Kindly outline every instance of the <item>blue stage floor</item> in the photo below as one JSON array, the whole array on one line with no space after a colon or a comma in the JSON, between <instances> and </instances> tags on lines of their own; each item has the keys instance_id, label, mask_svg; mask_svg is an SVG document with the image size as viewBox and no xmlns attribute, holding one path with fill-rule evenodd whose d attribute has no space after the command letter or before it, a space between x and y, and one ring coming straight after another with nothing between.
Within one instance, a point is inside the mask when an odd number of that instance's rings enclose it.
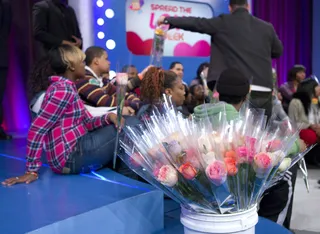
<instances>
[{"instance_id":1,"label":"blue stage floor","mask_svg":"<svg viewBox=\"0 0 320 234\"><path fill-rule=\"evenodd\" d=\"M180 206L170 199L163 199L163 194L149 185L135 181L116 173L109 169L104 169L97 172L85 175L69 176L64 176L53 174L45 164L41 170L40 179L30 185L22 184L10 187L0 186L0 234L19 234L23 233L40 234L74 234L102 233L115 234L183 234L183 228L179 221L180 215ZM0 182L9 177L20 175L24 172L26 143L26 139L15 139L11 141L0 141ZM269 221L261 220L257 226L256 234L269 234L265 226L274 227L273 233L286 234L292 232L286 231Z\"/></svg>"}]
</instances>

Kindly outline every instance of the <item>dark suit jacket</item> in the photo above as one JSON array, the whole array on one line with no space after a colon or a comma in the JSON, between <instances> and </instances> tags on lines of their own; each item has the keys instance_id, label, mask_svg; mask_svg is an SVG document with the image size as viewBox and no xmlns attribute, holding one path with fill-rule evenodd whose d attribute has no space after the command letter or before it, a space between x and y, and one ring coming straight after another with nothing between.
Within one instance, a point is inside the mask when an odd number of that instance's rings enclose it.
<instances>
[{"instance_id":1,"label":"dark suit jacket","mask_svg":"<svg viewBox=\"0 0 320 234\"><path fill-rule=\"evenodd\" d=\"M8 46L9 41L9 37L12 19L12 15L11 6L8 0L0 0L0 67L8 67L9 61L9 44Z\"/></svg>"},{"instance_id":2,"label":"dark suit jacket","mask_svg":"<svg viewBox=\"0 0 320 234\"><path fill-rule=\"evenodd\" d=\"M194 32L204 33L211 35L211 54L208 81L217 80L224 69L228 68L236 68L243 72L249 79L253 79L252 84L272 88L273 87L272 76L272 58L277 58L281 56L283 51L283 47L272 25L253 16L244 8L239 8L231 14L224 14L210 19L191 17L168 17L165 21L170 24L170 27L178 28Z\"/></svg>"},{"instance_id":3,"label":"dark suit jacket","mask_svg":"<svg viewBox=\"0 0 320 234\"><path fill-rule=\"evenodd\" d=\"M56 5L50 0L45 0L34 4L33 9L33 29L34 37L37 43L37 46L40 46L40 53L44 53L54 47L61 45L63 40L73 41L72 37L73 35L81 39L82 39L77 19L73 8L69 6L65 9L65 14L69 16L66 18L57 5ZM68 18L69 22L66 21Z\"/></svg>"}]
</instances>

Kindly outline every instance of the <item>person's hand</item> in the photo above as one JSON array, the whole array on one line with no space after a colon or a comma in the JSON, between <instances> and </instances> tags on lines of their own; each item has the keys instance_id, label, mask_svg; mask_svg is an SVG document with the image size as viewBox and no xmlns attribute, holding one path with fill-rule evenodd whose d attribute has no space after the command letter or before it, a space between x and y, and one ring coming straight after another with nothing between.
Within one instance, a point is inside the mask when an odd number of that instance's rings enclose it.
<instances>
[{"instance_id":1,"label":"person's hand","mask_svg":"<svg viewBox=\"0 0 320 234\"><path fill-rule=\"evenodd\" d=\"M71 42L69 41L63 40L62 43L62 45L68 45L73 46L77 46L76 43Z\"/></svg>"},{"instance_id":2,"label":"person's hand","mask_svg":"<svg viewBox=\"0 0 320 234\"><path fill-rule=\"evenodd\" d=\"M20 183L24 183L28 184L38 179L38 177L37 173L27 173L23 175L18 177L13 177L6 180L2 182L2 185L8 186L12 186L12 185Z\"/></svg>"},{"instance_id":3,"label":"person's hand","mask_svg":"<svg viewBox=\"0 0 320 234\"><path fill-rule=\"evenodd\" d=\"M147 72L149 68L154 67L153 65L150 65L144 69L140 74L143 78L146 72Z\"/></svg>"},{"instance_id":4,"label":"person's hand","mask_svg":"<svg viewBox=\"0 0 320 234\"><path fill-rule=\"evenodd\" d=\"M206 67L202 70L201 75L203 78L204 79L206 80L208 76L208 69L210 68Z\"/></svg>"},{"instance_id":5,"label":"person's hand","mask_svg":"<svg viewBox=\"0 0 320 234\"><path fill-rule=\"evenodd\" d=\"M297 140L299 141L299 146L300 152L304 152L307 148L307 146L305 142L301 139Z\"/></svg>"},{"instance_id":6,"label":"person's hand","mask_svg":"<svg viewBox=\"0 0 320 234\"><path fill-rule=\"evenodd\" d=\"M80 47L82 44L82 40L73 35L72 37L75 41L75 45L78 47Z\"/></svg>"},{"instance_id":7,"label":"person's hand","mask_svg":"<svg viewBox=\"0 0 320 234\"><path fill-rule=\"evenodd\" d=\"M123 109L122 114L128 116L134 116L135 114L135 110L133 108L129 107L123 107Z\"/></svg>"},{"instance_id":8,"label":"person's hand","mask_svg":"<svg viewBox=\"0 0 320 234\"><path fill-rule=\"evenodd\" d=\"M166 17L164 16L160 16L158 20L157 21L157 25L165 24L164 23Z\"/></svg>"},{"instance_id":9,"label":"person's hand","mask_svg":"<svg viewBox=\"0 0 320 234\"><path fill-rule=\"evenodd\" d=\"M118 126L117 115L113 113L109 113L108 116L108 120L115 125L116 128L120 127L119 130L120 130L120 132L123 127L125 123L125 119L123 117L121 120L121 124L122 125Z\"/></svg>"}]
</instances>

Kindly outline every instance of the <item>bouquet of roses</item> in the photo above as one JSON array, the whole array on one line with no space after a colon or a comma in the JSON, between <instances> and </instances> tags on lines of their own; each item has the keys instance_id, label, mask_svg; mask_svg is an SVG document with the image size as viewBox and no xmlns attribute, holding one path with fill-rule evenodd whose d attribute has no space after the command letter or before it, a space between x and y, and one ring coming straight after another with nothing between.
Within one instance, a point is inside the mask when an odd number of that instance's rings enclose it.
<instances>
[{"instance_id":1,"label":"bouquet of roses","mask_svg":"<svg viewBox=\"0 0 320 234\"><path fill-rule=\"evenodd\" d=\"M230 117L228 109L224 103L218 103L213 106L218 112L214 115L208 115L196 120L184 119L181 114L177 113L170 101L166 99L162 109L155 108L151 116L145 119L143 125L125 128L126 137L120 141L122 147L121 158L131 169L143 178L160 189L183 206L196 212L215 213L232 213L249 209L256 204L269 183L282 175L277 173L297 136L297 130L290 125L291 134L287 135L288 131L283 133L283 125L277 125L270 121L266 125L266 118L263 111L248 109ZM293 161L299 156L291 156Z\"/></svg>"}]
</instances>

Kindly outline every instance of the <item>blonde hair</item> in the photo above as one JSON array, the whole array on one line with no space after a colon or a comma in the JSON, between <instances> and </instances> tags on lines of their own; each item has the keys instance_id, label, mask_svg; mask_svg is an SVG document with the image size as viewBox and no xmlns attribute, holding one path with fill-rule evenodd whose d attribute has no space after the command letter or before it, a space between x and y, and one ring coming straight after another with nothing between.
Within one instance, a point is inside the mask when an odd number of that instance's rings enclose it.
<instances>
[{"instance_id":1,"label":"blonde hair","mask_svg":"<svg viewBox=\"0 0 320 234\"><path fill-rule=\"evenodd\" d=\"M86 56L85 56L84 52L79 49L78 47L69 45L63 45L58 48L60 53L62 62L67 66L67 68L73 67L75 64L84 62Z\"/></svg>"}]
</instances>

